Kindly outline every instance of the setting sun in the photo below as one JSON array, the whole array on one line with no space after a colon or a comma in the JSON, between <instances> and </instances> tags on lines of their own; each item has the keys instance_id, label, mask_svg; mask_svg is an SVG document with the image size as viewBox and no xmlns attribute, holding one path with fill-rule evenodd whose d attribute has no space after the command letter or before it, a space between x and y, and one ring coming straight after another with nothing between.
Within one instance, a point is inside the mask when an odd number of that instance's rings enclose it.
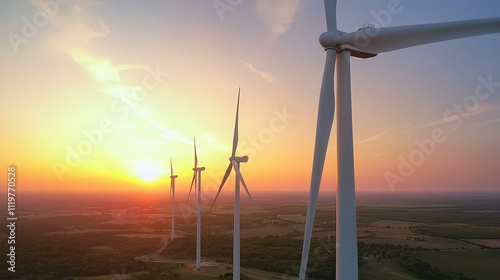
<instances>
[{"instance_id":1,"label":"setting sun","mask_svg":"<svg viewBox=\"0 0 500 280\"><path fill-rule=\"evenodd\" d=\"M142 181L148 183L152 182L158 179L161 175L165 173L165 169L162 167L162 163L159 159L147 158L140 159L134 159L132 162L133 171L136 176Z\"/></svg>"}]
</instances>

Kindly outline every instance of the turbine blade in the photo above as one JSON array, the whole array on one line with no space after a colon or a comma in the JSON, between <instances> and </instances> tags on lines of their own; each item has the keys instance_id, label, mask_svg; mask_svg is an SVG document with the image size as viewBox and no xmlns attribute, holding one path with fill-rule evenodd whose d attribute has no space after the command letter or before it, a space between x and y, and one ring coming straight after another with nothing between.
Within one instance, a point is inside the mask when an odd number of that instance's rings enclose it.
<instances>
[{"instance_id":1,"label":"turbine blade","mask_svg":"<svg viewBox=\"0 0 500 280\"><path fill-rule=\"evenodd\" d=\"M332 32L337 31L337 27L336 16L337 15L336 10L337 0L324 0L325 15L326 17L327 31Z\"/></svg>"},{"instance_id":2,"label":"turbine blade","mask_svg":"<svg viewBox=\"0 0 500 280\"><path fill-rule=\"evenodd\" d=\"M170 158L170 159L171 175L172 177L173 173L172 160L172 158ZM169 199L172 195L172 180L171 183L170 188Z\"/></svg>"},{"instance_id":3,"label":"turbine blade","mask_svg":"<svg viewBox=\"0 0 500 280\"><path fill-rule=\"evenodd\" d=\"M196 141L194 137L194 160L195 166L194 166L196 169L198 162L196 147Z\"/></svg>"},{"instance_id":4,"label":"turbine blade","mask_svg":"<svg viewBox=\"0 0 500 280\"><path fill-rule=\"evenodd\" d=\"M238 93L237 106L235 122L234 132L233 137L232 156L233 157L235 156L238 143L238 126L239 108L240 93L240 89L239 87Z\"/></svg>"},{"instance_id":5,"label":"turbine blade","mask_svg":"<svg viewBox=\"0 0 500 280\"><path fill-rule=\"evenodd\" d=\"M333 42L336 45L350 45L361 51L375 54L395 50L426 44L456 39L496 33L500 33L500 17L495 18L468 20L442 23L438 23L415 25L396 27L376 28L369 28L346 34L341 35L334 37Z\"/></svg>"},{"instance_id":6,"label":"turbine blade","mask_svg":"<svg viewBox=\"0 0 500 280\"><path fill-rule=\"evenodd\" d=\"M172 158L170 158L170 165L171 169L170 167L171 171L171 177L173 175L173 171Z\"/></svg>"},{"instance_id":7,"label":"turbine blade","mask_svg":"<svg viewBox=\"0 0 500 280\"><path fill-rule=\"evenodd\" d=\"M335 104L334 97L334 71L336 56L336 52L333 48L326 51L326 59L320 95L319 102L318 114L312 172L310 191L305 228L300 272L299 279L304 280L307 267L315 213L321 179L331 130L333 122Z\"/></svg>"},{"instance_id":8,"label":"turbine blade","mask_svg":"<svg viewBox=\"0 0 500 280\"><path fill-rule=\"evenodd\" d=\"M209 210L210 211L214 205L224 185L230 174L232 169L233 163L234 162L230 161L220 185L220 186L212 204Z\"/></svg>"},{"instance_id":9,"label":"turbine blade","mask_svg":"<svg viewBox=\"0 0 500 280\"><path fill-rule=\"evenodd\" d=\"M239 167L238 164L235 164L233 163L234 168L236 172L236 175L241 182L248 195L252 202L252 205L254 201L249 191L244 180Z\"/></svg>"},{"instance_id":10,"label":"turbine blade","mask_svg":"<svg viewBox=\"0 0 500 280\"><path fill-rule=\"evenodd\" d=\"M192 191L194 183L195 183L196 179L196 171L195 171L193 176L190 189L188 195L187 201L189 201L190 195Z\"/></svg>"}]
</instances>

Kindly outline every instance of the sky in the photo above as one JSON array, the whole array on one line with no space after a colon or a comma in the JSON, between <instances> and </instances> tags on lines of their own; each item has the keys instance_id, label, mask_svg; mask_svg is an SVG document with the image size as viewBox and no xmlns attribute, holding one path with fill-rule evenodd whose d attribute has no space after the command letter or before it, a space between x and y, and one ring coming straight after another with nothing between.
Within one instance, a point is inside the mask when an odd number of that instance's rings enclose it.
<instances>
[{"instance_id":1,"label":"sky","mask_svg":"<svg viewBox=\"0 0 500 280\"><path fill-rule=\"evenodd\" d=\"M171 158L177 175L177 191L186 191L191 183L193 162L193 138L196 137L199 165L207 167L203 174L203 188L211 193L217 189L230 157L238 88L241 88L238 155L249 155L249 161L240 167L250 191L309 191L319 93L326 51L318 43L318 36L326 30L323 1L305 0L205 0L161 1L103 0L73 1L67 0L15 1L0 1L0 132L1 181L6 182L7 166L15 165L19 191L135 191L168 190ZM430 44L381 54L366 60L351 58L351 66L356 190L364 191L498 191L500 178L500 67L500 34ZM367 22L383 27L494 17L500 16L499 1L412 0L340 1L338 5L338 28L346 32L355 31ZM334 123L321 187L321 191L336 191L336 127ZM231 193L232 177L223 192ZM396 3L397 11L389 8Z\"/></svg>"}]
</instances>

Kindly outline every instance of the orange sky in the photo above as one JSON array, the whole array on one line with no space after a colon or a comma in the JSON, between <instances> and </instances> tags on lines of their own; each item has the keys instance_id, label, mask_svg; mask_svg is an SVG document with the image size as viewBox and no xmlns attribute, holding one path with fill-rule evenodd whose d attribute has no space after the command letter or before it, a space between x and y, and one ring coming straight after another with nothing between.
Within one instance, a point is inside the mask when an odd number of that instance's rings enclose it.
<instances>
[{"instance_id":1,"label":"orange sky","mask_svg":"<svg viewBox=\"0 0 500 280\"><path fill-rule=\"evenodd\" d=\"M128 190L158 190L169 186L169 158L173 158L179 191L188 189L192 177L193 157L192 140L196 136L200 163L207 168L203 175L205 189L216 188L228 163L231 150L237 90L241 87L239 155L248 155L251 159L241 167L245 180L252 190L308 190L309 186L319 92L325 54L317 42L317 36L325 30L322 2L293 0L285 2L276 1L262 9L262 1L244 3L221 16L210 3L157 1L146 4L114 7L115 3L91 1L65 3L30 35L22 17L32 20L37 13L49 11L28 1L0 3L1 33L8 36L0 43L0 99L1 135L0 160L2 168L12 164L17 166L19 188L25 190ZM496 49L500 42L500 36L491 35L454 42L447 42L384 54L372 59L352 61L354 135L357 189L361 191L489 191L499 189L500 89L499 57ZM496 16L498 2L487 0L483 7L463 7L452 12L424 14L427 1L407 5L400 16L394 16L388 26ZM339 26L349 32L368 20L385 5L339 2ZM334 125L321 190L335 190L336 146ZM471 52L465 46L473 44L481 46L481 52ZM480 92L484 98L479 99L476 89L482 85ZM7 172L0 172L0 179L5 181ZM456 104L466 108L460 113Z\"/></svg>"}]
</instances>

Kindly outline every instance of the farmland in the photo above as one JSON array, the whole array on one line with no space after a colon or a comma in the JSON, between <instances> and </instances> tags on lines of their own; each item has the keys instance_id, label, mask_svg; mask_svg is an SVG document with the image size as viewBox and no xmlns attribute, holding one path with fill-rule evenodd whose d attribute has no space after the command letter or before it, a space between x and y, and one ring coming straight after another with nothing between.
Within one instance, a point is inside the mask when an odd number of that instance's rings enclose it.
<instances>
[{"instance_id":1,"label":"farmland","mask_svg":"<svg viewBox=\"0 0 500 280\"><path fill-rule=\"evenodd\" d=\"M432 252L424 252L417 254L419 258L430 263L432 263L442 271L452 273L462 273L478 279L495 279L498 274L498 265L500 262L500 252L488 250L475 249L473 250L467 250Z\"/></svg>"},{"instance_id":2,"label":"farmland","mask_svg":"<svg viewBox=\"0 0 500 280\"><path fill-rule=\"evenodd\" d=\"M33 203L29 200L19 206L24 214L19 218L17 275L30 279L57 279L65 277L82 280L115 279L118 275L132 279L222 279L230 279L232 255L232 199L222 197L218 210L211 212L204 208L202 219L202 271L194 271L195 241L195 212L192 203L181 203L176 212L176 239L170 243L170 209L167 199L154 197L141 200L127 198L111 201L82 200L80 204ZM362 194L358 195L358 242L360 279L478 279L495 279L500 269L496 264L500 263L500 196L453 194L433 195L431 199L424 195ZM245 279L296 279L299 268L306 208L307 204L302 195L278 195L271 193L259 193L254 205L244 204L242 214L241 264ZM308 273L310 279L326 279L335 273L335 203L330 194L320 199L315 221ZM3 269L0 276L11 276Z\"/></svg>"}]
</instances>

